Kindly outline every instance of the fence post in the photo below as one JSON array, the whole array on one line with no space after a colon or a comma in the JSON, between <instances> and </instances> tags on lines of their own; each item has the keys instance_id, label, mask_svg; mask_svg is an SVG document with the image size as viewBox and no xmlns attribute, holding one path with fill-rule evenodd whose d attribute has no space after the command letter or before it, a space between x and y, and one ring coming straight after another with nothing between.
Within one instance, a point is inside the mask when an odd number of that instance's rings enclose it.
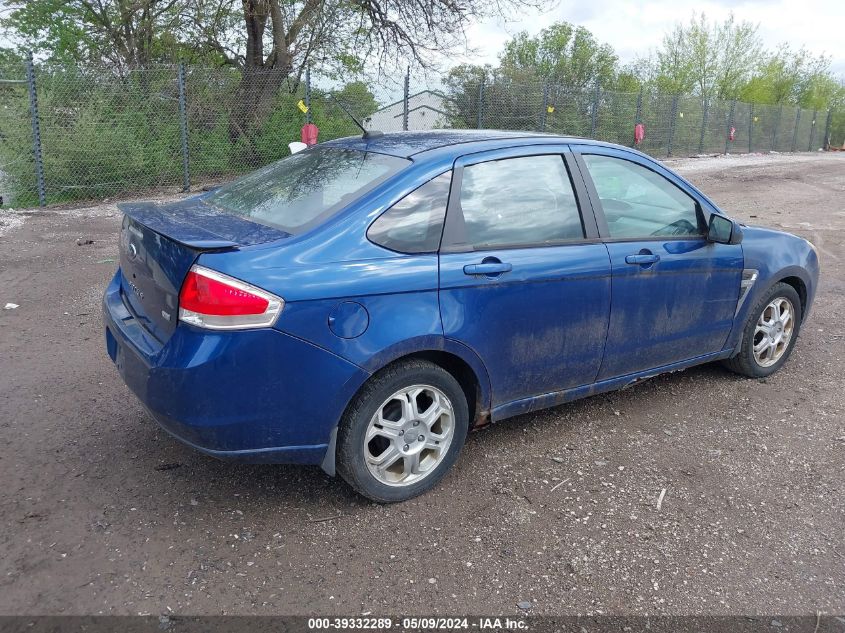
<instances>
[{"instance_id":1,"label":"fence post","mask_svg":"<svg viewBox=\"0 0 845 633\"><path fill-rule=\"evenodd\" d=\"M750 104L749 123L749 129L748 152L752 154L753 148L753 134L754 112L754 104L752 103Z\"/></svg>"},{"instance_id":2,"label":"fence post","mask_svg":"<svg viewBox=\"0 0 845 633\"><path fill-rule=\"evenodd\" d=\"M830 131L832 123L832 108L829 108L827 115L824 137L823 148L828 149L830 146Z\"/></svg>"},{"instance_id":3,"label":"fence post","mask_svg":"<svg viewBox=\"0 0 845 633\"><path fill-rule=\"evenodd\" d=\"M708 120L709 108L709 99L705 99L704 104L702 118L702 123L701 127L699 144L698 153L702 154L704 150L704 144L706 128Z\"/></svg>"},{"instance_id":4,"label":"fence post","mask_svg":"<svg viewBox=\"0 0 845 633\"><path fill-rule=\"evenodd\" d=\"M783 105L781 104L778 111L774 127L773 128L771 146L771 151L775 151L776 145L777 131L778 133L781 118L782 116Z\"/></svg>"},{"instance_id":5,"label":"fence post","mask_svg":"<svg viewBox=\"0 0 845 633\"><path fill-rule=\"evenodd\" d=\"M642 122L642 114L643 92L644 88L641 86L637 99L636 106L635 124Z\"/></svg>"},{"instance_id":6,"label":"fence post","mask_svg":"<svg viewBox=\"0 0 845 633\"><path fill-rule=\"evenodd\" d=\"M679 97L676 93L673 97L670 118L670 127L668 136L667 151L667 155L672 155L672 146L678 112L678 107Z\"/></svg>"},{"instance_id":7,"label":"fence post","mask_svg":"<svg viewBox=\"0 0 845 633\"><path fill-rule=\"evenodd\" d=\"M797 137L798 131L801 115L801 110L800 105L797 109L795 124L791 149L792 153L796 151L797 143Z\"/></svg>"},{"instance_id":8,"label":"fence post","mask_svg":"<svg viewBox=\"0 0 845 633\"><path fill-rule=\"evenodd\" d=\"M737 101L735 98L731 103L731 106L729 111L726 129L725 142L725 154L729 154L730 140L730 132L734 122L735 113L735 109Z\"/></svg>"},{"instance_id":9,"label":"fence post","mask_svg":"<svg viewBox=\"0 0 845 633\"><path fill-rule=\"evenodd\" d=\"M183 62L179 62L178 69L178 82L180 130L183 171L183 191L186 192L190 190L190 170L186 103L186 85L185 66Z\"/></svg>"},{"instance_id":10,"label":"fence post","mask_svg":"<svg viewBox=\"0 0 845 633\"><path fill-rule=\"evenodd\" d=\"M312 122L311 102L311 89L310 66L306 66L305 73L305 93L304 100L306 108L305 117L305 123L307 124Z\"/></svg>"},{"instance_id":11,"label":"fence post","mask_svg":"<svg viewBox=\"0 0 845 633\"><path fill-rule=\"evenodd\" d=\"M403 123L403 131L408 131L409 115L409 95L410 73L410 69L408 66L404 80L403 97L403 115L402 119Z\"/></svg>"},{"instance_id":12,"label":"fence post","mask_svg":"<svg viewBox=\"0 0 845 633\"><path fill-rule=\"evenodd\" d=\"M818 110L814 108L813 115L813 119L811 124L810 137L808 147L808 151L812 151L813 147L813 142L815 134L817 114Z\"/></svg>"},{"instance_id":13,"label":"fence post","mask_svg":"<svg viewBox=\"0 0 845 633\"><path fill-rule=\"evenodd\" d=\"M643 91L644 89L642 85L638 93L636 105L636 111L634 125L635 123L635 132L633 138L634 138L632 147L636 146L636 125L642 122L642 113Z\"/></svg>"},{"instance_id":14,"label":"fence post","mask_svg":"<svg viewBox=\"0 0 845 633\"><path fill-rule=\"evenodd\" d=\"M597 123L597 118L600 96L600 84L597 80L596 84L593 99L591 121L591 129L590 136L595 139Z\"/></svg>"},{"instance_id":15,"label":"fence post","mask_svg":"<svg viewBox=\"0 0 845 633\"><path fill-rule=\"evenodd\" d=\"M46 195L40 131L40 127L34 65L32 52L29 52L26 64L26 72L29 95L29 101L33 140L33 147L35 166L35 173L39 202L39 206L46 206Z\"/></svg>"},{"instance_id":16,"label":"fence post","mask_svg":"<svg viewBox=\"0 0 845 633\"><path fill-rule=\"evenodd\" d=\"M549 103L549 84L547 80L544 84L543 101L541 116L541 124L540 126L542 132L546 130L548 107Z\"/></svg>"},{"instance_id":17,"label":"fence post","mask_svg":"<svg viewBox=\"0 0 845 633\"><path fill-rule=\"evenodd\" d=\"M483 126L483 107L484 97L485 81L483 76L479 83L477 103L477 129L481 129Z\"/></svg>"}]
</instances>

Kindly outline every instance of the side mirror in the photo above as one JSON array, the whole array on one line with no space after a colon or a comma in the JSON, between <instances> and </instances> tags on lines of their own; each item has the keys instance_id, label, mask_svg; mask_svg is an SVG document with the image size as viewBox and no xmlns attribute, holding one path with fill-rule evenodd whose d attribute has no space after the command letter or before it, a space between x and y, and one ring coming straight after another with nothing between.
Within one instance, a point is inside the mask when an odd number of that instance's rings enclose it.
<instances>
[{"instance_id":1,"label":"side mirror","mask_svg":"<svg viewBox=\"0 0 845 633\"><path fill-rule=\"evenodd\" d=\"M707 238L708 242L720 243L733 245L741 243L743 236L741 227L739 223L723 216L713 213L710 217Z\"/></svg>"}]
</instances>

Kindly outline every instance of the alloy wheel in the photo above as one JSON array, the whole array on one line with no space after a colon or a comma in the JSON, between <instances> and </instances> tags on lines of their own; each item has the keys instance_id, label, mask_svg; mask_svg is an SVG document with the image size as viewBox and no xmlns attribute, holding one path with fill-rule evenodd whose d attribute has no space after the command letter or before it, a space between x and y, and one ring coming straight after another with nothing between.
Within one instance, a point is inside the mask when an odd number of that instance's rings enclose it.
<instances>
[{"instance_id":1,"label":"alloy wheel","mask_svg":"<svg viewBox=\"0 0 845 633\"><path fill-rule=\"evenodd\" d=\"M370 420L364 439L364 454L368 471L381 483L393 486L407 486L422 480L436 469L447 453L454 434L455 421L452 403L442 391L430 385L415 385L397 391L382 403Z\"/></svg>"},{"instance_id":2,"label":"alloy wheel","mask_svg":"<svg viewBox=\"0 0 845 633\"><path fill-rule=\"evenodd\" d=\"M787 350L794 331L795 319L795 312L792 303L784 297L776 297L764 308L759 317L755 329L753 343L753 352L755 360L760 367L769 367L778 362Z\"/></svg>"}]
</instances>

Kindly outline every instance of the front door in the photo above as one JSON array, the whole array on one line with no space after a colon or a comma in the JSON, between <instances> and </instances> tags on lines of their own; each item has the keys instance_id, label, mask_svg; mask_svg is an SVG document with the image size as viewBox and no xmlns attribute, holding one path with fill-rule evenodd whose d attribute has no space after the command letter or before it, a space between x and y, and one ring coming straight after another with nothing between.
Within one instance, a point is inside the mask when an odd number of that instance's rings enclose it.
<instances>
[{"instance_id":1,"label":"front door","mask_svg":"<svg viewBox=\"0 0 845 633\"><path fill-rule=\"evenodd\" d=\"M494 406L537 395L592 383L600 367L609 314L610 264L606 247L597 239L597 228L590 208L582 214L564 154L566 148L545 146L487 152L457 161L440 256L440 306L445 335L472 347L484 362L490 375Z\"/></svg>"},{"instance_id":2,"label":"front door","mask_svg":"<svg viewBox=\"0 0 845 633\"><path fill-rule=\"evenodd\" d=\"M657 164L630 153L612 148L584 148L580 163L592 195L600 231L609 251L612 269L612 304L605 355L597 380L622 376L721 351L731 330L739 293L744 258L741 246L709 243L705 240L706 225L701 203Z\"/></svg>"}]
</instances>

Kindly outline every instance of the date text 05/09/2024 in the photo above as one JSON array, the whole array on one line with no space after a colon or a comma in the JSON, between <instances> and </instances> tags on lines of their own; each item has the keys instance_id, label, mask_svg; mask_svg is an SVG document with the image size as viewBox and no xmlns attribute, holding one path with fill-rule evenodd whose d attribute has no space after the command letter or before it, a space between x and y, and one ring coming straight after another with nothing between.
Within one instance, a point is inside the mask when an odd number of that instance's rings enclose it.
<instances>
[{"instance_id":1,"label":"date text 05/09/2024","mask_svg":"<svg viewBox=\"0 0 845 633\"><path fill-rule=\"evenodd\" d=\"M399 630L503 630L524 631L528 630L528 623L525 619L506 617L409 617L395 618L362 616L360 617L341 617L309 618L307 625L309 631L346 630L363 630L376 631Z\"/></svg>"}]
</instances>

